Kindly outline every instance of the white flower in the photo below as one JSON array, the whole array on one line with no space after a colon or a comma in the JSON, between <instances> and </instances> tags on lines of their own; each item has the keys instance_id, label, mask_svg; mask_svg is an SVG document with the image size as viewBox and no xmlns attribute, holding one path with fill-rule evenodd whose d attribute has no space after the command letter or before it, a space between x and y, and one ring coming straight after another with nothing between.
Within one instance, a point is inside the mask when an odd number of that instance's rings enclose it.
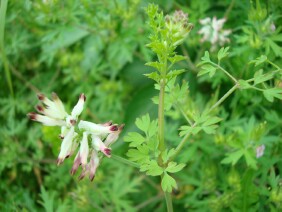
<instances>
[{"instance_id":1,"label":"white flower","mask_svg":"<svg viewBox=\"0 0 282 212\"><path fill-rule=\"evenodd\" d=\"M256 157L259 158L263 156L265 148L265 145L261 145L257 147L256 150Z\"/></svg>"},{"instance_id":2,"label":"white flower","mask_svg":"<svg viewBox=\"0 0 282 212\"><path fill-rule=\"evenodd\" d=\"M199 21L203 26L203 27L197 32L203 36L201 40L199 41L204 42L206 41L211 43L212 44L212 48L213 50L216 46L217 45L223 46L226 42L230 42L228 36L231 32L231 30L224 30L222 29L224 24L226 21L226 19L225 18L221 19L218 19L215 17L212 19L208 17Z\"/></svg>"},{"instance_id":3,"label":"white flower","mask_svg":"<svg viewBox=\"0 0 282 212\"><path fill-rule=\"evenodd\" d=\"M61 133L59 136L62 140L60 151L56 164L60 165L66 158L70 157L79 146L71 171L72 176L81 165L82 169L79 179L83 179L85 175L89 173L89 180L93 180L98 166L100 162L99 156L99 152L102 152L105 156L110 157L111 155L111 149L108 147L119 138L118 137L124 126L124 125L117 126L110 121L102 124L98 124L81 120L78 123L78 117L83 110L86 99L85 95L81 94L77 103L72 110L71 114L68 114L65 110L63 104L57 95L53 92L51 100L39 93L38 98L41 101L42 105L37 105L36 110L43 115L41 115L34 113L29 113L28 117L32 120L39 122L47 126L61 126ZM91 145L88 144L91 136ZM92 155L88 155L90 151ZM76 132L77 129L80 132Z\"/></svg>"}]
</instances>

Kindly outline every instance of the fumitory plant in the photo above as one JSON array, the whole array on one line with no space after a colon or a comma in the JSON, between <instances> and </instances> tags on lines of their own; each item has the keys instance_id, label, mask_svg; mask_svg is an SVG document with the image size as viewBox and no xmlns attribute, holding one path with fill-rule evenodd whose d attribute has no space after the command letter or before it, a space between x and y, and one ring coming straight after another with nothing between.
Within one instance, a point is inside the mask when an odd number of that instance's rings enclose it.
<instances>
[{"instance_id":1,"label":"fumitory plant","mask_svg":"<svg viewBox=\"0 0 282 212\"><path fill-rule=\"evenodd\" d=\"M58 1L25 2L25 13L14 12L9 14L9 24L16 23L9 34L14 34L14 30L32 23L34 31L28 28L18 35L8 36L7 57L3 64L6 72L24 82L25 86L7 79L9 87L16 89L14 102L12 97L0 99L3 123L7 122L7 128L2 129L4 143L1 154L9 155L0 168L9 173L0 186L10 183L10 175L16 179L17 168L9 170L17 157L16 152L24 148L26 155L25 160L14 163L24 163L24 176L21 181L22 189L7 187L0 201L8 199L15 190L19 197L25 189L26 172L39 182L31 190L40 190L40 194L28 194L20 199L15 197L17 207L28 207L19 205L23 198L36 199L48 211L59 205L84 210L111 211L163 211L165 201L168 211L178 210L199 211L255 211L264 210L276 211L282 208L281 153L281 106L282 92L281 80L282 76L280 57L282 36L279 16L270 14L258 0L247 5L239 5L235 0L214 2L210 0L195 1L185 4L181 1L176 1L170 6L163 5L166 11L173 11L171 15L165 15L154 3L145 8L148 16L147 30L139 4L146 4L138 0L105 2L101 1L82 1L74 0L67 3ZM35 127L25 132L26 119L14 121L21 112L27 113L28 103L35 99L30 95L28 101L23 101L26 87L37 93L39 104L34 108L38 111L27 114L29 118L46 126L41 129ZM65 97L78 95L82 90L87 92L89 110L85 110L86 97L82 93L71 111L66 110L73 100ZM96 175L94 183L86 181L76 183L70 176L64 177L67 169L74 176L81 169L79 180L88 176L91 182ZM44 89L44 93L62 88L61 83L68 88L60 94L66 105L54 92L50 99L38 91ZM59 150L56 168L53 160L45 157L51 151ZM37 51L31 51L25 45L24 39L31 41L36 40ZM57 70L56 73L42 72L26 81L32 70ZM126 122L126 126L101 121L110 119ZM146 79L142 75L136 76L146 62L149 73L144 71ZM126 153L127 158L118 157L112 152ZM91 121L81 120L82 110ZM26 57L12 57L16 50ZM29 141L23 146L19 134ZM21 19L21 15L31 13L30 18ZM50 144L41 142L41 138L55 142ZM25 64L20 73L16 64ZM122 162L113 163L103 156ZM68 94L69 89L75 87L74 93ZM221 7L226 10L224 15L219 11ZM20 4L14 2L15 12ZM119 137L127 143L116 142ZM51 148L37 148L41 144ZM61 141L59 149L55 141ZM65 193L62 188L71 188ZM153 96L149 104L149 93ZM39 59L35 53L40 50ZM66 165L72 160L72 167ZM43 178L39 170L44 170ZM60 128L60 133L56 131L55 127ZM115 141L117 146L110 148Z\"/></svg>"},{"instance_id":2,"label":"fumitory plant","mask_svg":"<svg viewBox=\"0 0 282 212\"><path fill-rule=\"evenodd\" d=\"M251 89L261 92L268 101L273 102L275 98L282 99L282 90L278 83L281 78L281 68L271 62L264 54L257 59L249 61L249 64L254 64L255 67L265 63L273 66L273 70L266 73L261 69L255 72L253 76L247 79L242 79L234 76L221 65L223 59L227 58L229 54L229 47L221 48L218 52L216 60L206 51L198 66L200 70L197 77L208 75L211 79L218 74L220 74L232 81L234 85L227 92L217 99L218 94L214 96L208 104L204 107L197 107L195 101L189 95L189 88L188 83L183 81L181 85L177 79L179 75L185 72L185 70L175 68L177 62L185 59L185 57L177 53L177 48L187 37L193 26L189 21L188 15L181 11L177 11L172 15L165 16L159 10L158 6L152 4L147 7L146 11L149 17L149 25L151 29L150 42L147 46L156 54L156 60L145 64L152 67L156 70L146 75L149 78L155 81L155 89L159 91L159 95L152 99L154 103L158 105L158 120L153 120L148 113L137 119L135 123L140 132L129 132L123 141L129 142L129 148L127 155L140 169L140 171L152 176L159 176L161 180L161 187L164 192L168 211L173 211L171 192L178 189L177 176L184 168L186 164L178 162L178 157L189 140L197 138L200 133L215 134L218 127L218 123L227 117L220 117L218 108L225 99L238 90L242 91ZM264 154L265 146L260 140L265 135L264 128L264 124L257 126L251 121L246 127L253 128L253 133L248 137L237 137L241 140L231 139L228 142L233 151L226 152L226 157L222 159L221 163L226 164L235 165L241 157L245 158L247 166L257 170L257 159ZM185 125L179 126L179 131L180 141L175 140L172 144L166 140L168 130L165 126L165 122L175 116L175 113L180 113L186 121ZM221 37L217 34L208 34L212 27L219 31L226 19L217 20L214 17L210 27L206 26L199 32L204 34L204 39L211 39L211 43L215 44L217 40L221 45L228 40L224 37L231 33L231 31L225 31ZM212 20L208 18L201 21L202 24L209 24ZM239 193L241 188L237 186L230 197L235 194ZM234 134L233 137L240 136L240 134ZM193 142L201 142L197 140Z\"/></svg>"}]
</instances>

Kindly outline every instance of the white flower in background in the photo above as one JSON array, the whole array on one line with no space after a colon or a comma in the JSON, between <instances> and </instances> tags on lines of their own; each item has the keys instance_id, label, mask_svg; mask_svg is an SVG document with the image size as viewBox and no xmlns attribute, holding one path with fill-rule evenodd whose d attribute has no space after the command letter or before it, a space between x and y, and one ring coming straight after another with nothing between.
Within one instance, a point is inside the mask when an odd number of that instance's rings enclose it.
<instances>
[{"instance_id":1,"label":"white flower in background","mask_svg":"<svg viewBox=\"0 0 282 212\"><path fill-rule=\"evenodd\" d=\"M31 120L39 122L46 126L61 126L61 133L59 136L62 140L60 152L57 161L58 165L62 164L64 160L73 154L79 146L79 149L74 160L73 166L71 170L71 175L75 174L80 165L82 168L82 172L78 179L83 179L89 172L89 178L92 182L95 176L96 170L100 163L99 152L102 152L106 157L111 157L111 152L110 145L116 141L124 126L125 125L120 125L114 124L110 121L102 124L98 124L81 120L78 123L78 118L83 110L86 99L85 95L81 94L77 103L72 110L70 115L66 112L63 103L55 93L52 93L52 100L49 99L42 94L38 94L38 99L41 101L42 105L37 105L36 110L43 115L32 112L27 115ZM90 151L92 155L88 155ZM78 129L78 132L74 131Z\"/></svg>"},{"instance_id":2,"label":"white flower in background","mask_svg":"<svg viewBox=\"0 0 282 212\"><path fill-rule=\"evenodd\" d=\"M257 147L256 150L256 157L259 158L263 156L264 154L265 149L265 145L261 145Z\"/></svg>"},{"instance_id":3,"label":"white flower in background","mask_svg":"<svg viewBox=\"0 0 282 212\"><path fill-rule=\"evenodd\" d=\"M223 30L223 26L226 21L226 19L225 18L221 19L218 19L215 17L212 19L208 17L209 18L207 18L200 20L200 24L201 24L204 26L197 32L203 36L201 40L199 41L204 42L210 42L212 45L212 49L215 49L217 45L223 46L225 43L230 42L229 37L228 39L229 34L230 36L231 30Z\"/></svg>"}]
</instances>

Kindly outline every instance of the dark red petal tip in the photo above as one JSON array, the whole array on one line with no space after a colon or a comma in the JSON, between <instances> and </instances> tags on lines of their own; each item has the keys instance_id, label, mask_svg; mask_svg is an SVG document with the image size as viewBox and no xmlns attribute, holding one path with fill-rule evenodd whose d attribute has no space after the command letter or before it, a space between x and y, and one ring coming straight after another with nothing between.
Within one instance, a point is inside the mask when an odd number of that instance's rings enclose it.
<instances>
[{"instance_id":1,"label":"dark red petal tip","mask_svg":"<svg viewBox=\"0 0 282 212\"><path fill-rule=\"evenodd\" d=\"M89 176L90 181L92 182L94 180L95 176L94 174L93 176Z\"/></svg>"},{"instance_id":2,"label":"dark red petal tip","mask_svg":"<svg viewBox=\"0 0 282 212\"><path fill-rule=\"evenodd\" d=\"M80 97L79 98L84 100L82 101L86 101L86 95L85 97L84 93L80 94Z\"/></svg>"},{"instance_id":3,"label":"dark red petal tip","mask_svg":"<svg viewBox=\"0 0 282 212\"><path fill-rule=\"evenodd\" d=\"M44 108L40 105L37 105L36 108L36 110L40 112L44 112Z\"/></svg>"},{"instance_id":4,"label":"dark red petal tip","mask_svg":"<svg viewBox=\"0 0 282 212\"><path fill-rule=\"evenodd\" d=\"M63 159L58 158L57 161L57 166L58 166L63 163Z\"/></svg>"},{"instance_id":5,"label":"dark red petal tip","mask_svg":"<svg viewBox=\"0 0 282 212\"><path fill-rule=\"evenodd\" d=\"M36 120L36 118L37 114L33 112L30 113L29 114L28 112L27 117L32 120Z\"/></svg>"},{"instance_id":6,"label":"dark red petal tip","mask_svg":"<svg viewBox=\"0 0 282 212\"><path fill-rule=\"evenodd\" d=\"M112 125L110 128L111 131L117 131L118 130L118 126L116 125Z\"/></svg>"},{"instance_id":7,"label":"dark red petal tip","mask_svg":"<svg viewBox=\"0 0 282 212\"><path fill-rule=\"evenodd\" d=\"M106 147L104 151L107 156L111 156L111 149L107 148Z\"/></svg>"},{"instance_id":8,"label":"dark red petal tip","mask_svg":"<svg viewBox=\"0 0 282 212\"><path fill-rule=\"evenodd\" d=\"M40 94L37 94L38 99L41 101L43 101L45 97L43 94L39 93Z\"/></svg>"},{"instance_id":9,"label":"dark red petal tip","mask_svg":"<svg viewBox=\"0 0 282 212\"><path fill-rule=\"evenodd\" d=\"M70 121L71 125L75 126L74 125L76 124L76 120L71 119Z\"/></svg>"}]
</instances>

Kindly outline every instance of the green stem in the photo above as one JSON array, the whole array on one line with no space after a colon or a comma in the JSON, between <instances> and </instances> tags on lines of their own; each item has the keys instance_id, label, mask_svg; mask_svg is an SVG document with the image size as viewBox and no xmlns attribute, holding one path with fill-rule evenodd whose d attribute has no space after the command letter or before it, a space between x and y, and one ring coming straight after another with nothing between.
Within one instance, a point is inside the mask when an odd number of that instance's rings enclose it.
<instances>
[{"instance_id":1,"label":"green stem","mask_svg":"<svg viewBox=\"0 0 282 212\"><path fill-rule=\"evenodd\" d=\"M14 95L12 83L8 60L6 56L4 45L4 38L5 20L7 8L8 0L1 0L0 11L0 52L4 67L6 78L10 91L10 92L12 96Z\"/></svg>"},{"instance_id":2,"label":"green stem","mask_svg":"<svg viewBox=\"0 0 282 212\"><path fill-rule=\"evenodd\" d=\"M224 96L223 96L210 108L208 112L210 112L217 107L227 98L239 87L239 84L234 85ZM170 157L170 161L175 157L177 156L184 146L188 139L191 134L192 133L187 133L181 141L176 148L175 153ZM197 122L195 122L192 126L192 128L196 127L197 126Z\"/></svg>"},{"instance_id":3,"label":"green stem","mask_svg":"<svg viewBox=\"0 0 282 212\"><path fill-rule=\"evenodd\" d=\"M189 137L191 134L192 133L187 133L183 138L176 148L174 154L168 159L171 161L177 156L184 146L184 145L187 141ZM197 123L195 122L192 126L192 128L196 126Z\"/></svg>"},{"instance_id":4,"label":"green stem","mask_svg":"<svg viewBox=\"0 0 282 212\"><path fill-rule=\"evenodd\" d=\"M128 160L119 156L115 155L112 154L111 157L115 160L120 162L131 166L136 168L140 168L138 164Z\"/></svg>"},{"instance_id":5,"label":"green stem","mask_svg":"<svg viewBox=\"0 0 282 212\"><path fill-rule=\"evenodd\" d=\"M167 211L169 212L173 212L173 208L171 194L167 192L163 193L165 194L165 198L167 207Z\"/></svg>"},{"instance_id":6,"label":"green stem","mask_svg":"<svg viewBox=\"0 0 282 212\"><path fill-rule=\"evenodd\" d=\"M176 109L178 109L182 114L189 124L192 125L192 122L188 117L182 108L177 102L175 105Z\"/></svg>"},{"instance_id":7,"label":"green stem","mask_svg":"<svg viewBox=\"0 0 282 212\"><path fill-rule=\"evenodd\" d=\"M225 73L229 78L233 80L235 84L238 84L238 82L233 76L220 66L219 65L215 63L210 61L209 63L211 63L211 64L219 69Z\"/></svg>"},{"instance_id":8,"label":"green stem","mask_svg":"<svg viewBox=\"0 0 282 212\"><path fill-rule=\"evenodd\" d=\"M239 87L239 84L234 85L224 96L223 96L209 109L209 113L211 111L218 106L227 98Z\"/></svg>"},{"instance_id":9,"label":"green stem","mask_svg":"<svg viewBox=\"0 0 282 212\"><path fill-rule=\"evenodd\" d=\"M281 69L279 66L268 60L266 61L273 66L278 69Z\"/></svg>"},{"instance_id":10,"label":"green stem","mask_svg":"<svg viewBox=\"0 0 282 212\"><path fill-rule=\"evenodd\" d=\"M160 82L160 89L159 98L158 115L158 129L159 145L159 149L162 153L165 149L164 136L164 103L165 85L165 79L161 79Z\"/></svg>"}]
</instances>

